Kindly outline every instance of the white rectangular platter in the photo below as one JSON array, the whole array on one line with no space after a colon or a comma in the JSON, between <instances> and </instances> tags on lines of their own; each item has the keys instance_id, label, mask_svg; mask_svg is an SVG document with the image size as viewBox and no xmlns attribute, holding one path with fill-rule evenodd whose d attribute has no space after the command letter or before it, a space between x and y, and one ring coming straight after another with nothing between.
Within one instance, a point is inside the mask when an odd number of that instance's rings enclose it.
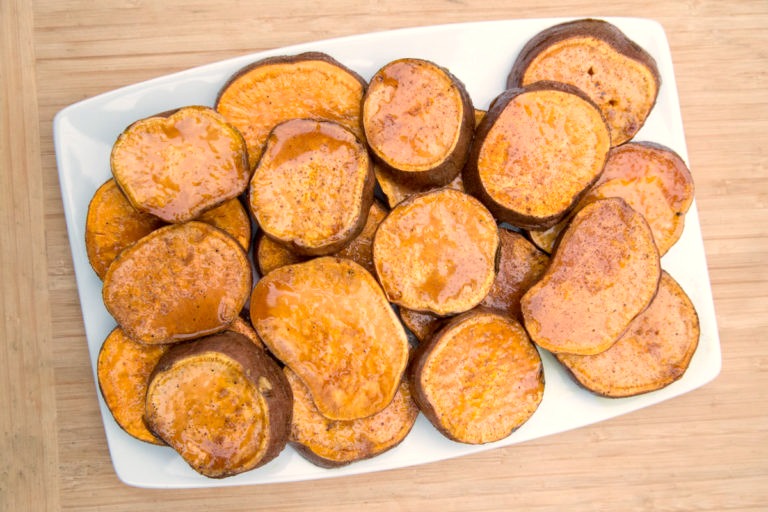
<instances>
[{"instance_id":1,"label":"white rectangular platter","mask_svg":"<svg viewBox=\"0 0 768 512\"><path fill-rule=\"evenodd\" d=\"M248 55L184 71L116 90L64 108L54 119L54 138L62 195L88 345L94 371L99 348L115 323L102 304L100 281L89 265L84 244L85 221L89 200L97 188L110 177L109 155L112 145L121 131L135 120L178 107L195 104L212 106L218 91L230 75L247 64L267 56L296 54L305 51L324 51L368 79L382 66L393 59L408 57L425 58L447 68L465 84L477 108L486 109L493 98L504 90L507 75L521 47L536 33L565 19L529 19L479 22L404 29L309 43ZM403 444L377 457L336 469L323 469L308 463L289 446L277 459L255 470L219 481L195 473L171 448L145 444L127 435L115 423L103 400L99 398L109 449L117 476L128 485L155 488L191 488L259 484L327 478L398 468L466 455L562 432L644 408L698 388L718 376L721 364L720 346L698 215L694 201L681 239L662 260L663 267L683 286L697 308L701 325L700 344L687 372L680 380L659 391L625 399L600 398L578 387L549 354L543 353L546 386L543 402L529 421L503 441L478 446L460 444L445 439L422 415ZM663 81L655 107L636 139L656 142L670 147L688 160L670 49L663 28L653 20L629 18L605 18L616 25L655 58Z\"/></svg>"}]
</instances>

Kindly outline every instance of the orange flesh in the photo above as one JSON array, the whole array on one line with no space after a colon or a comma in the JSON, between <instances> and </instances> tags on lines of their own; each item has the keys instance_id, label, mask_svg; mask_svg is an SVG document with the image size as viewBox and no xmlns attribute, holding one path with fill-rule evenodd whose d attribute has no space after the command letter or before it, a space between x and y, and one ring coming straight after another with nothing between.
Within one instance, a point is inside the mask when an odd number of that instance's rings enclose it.
<instances>
[{"instance_id":1,"label":"orange flesh","mask_svg":"<svg viewBox=\"0 0 768 512\"><path fill-rule=\"evenodd\" d=\"M575 217L563 237L544 276L522 297L521 306L526 328L535 344L555 353L596 354L609 348L626 329L630 321L648 305L656 292L660 274L660 262L650 229L642 216L619 199L605 199L588 204Z\"/></svg>"},{"instance_id":2,"label":"orange flesh","mask_svg":"<svg viewBox=\"0 0 768 512\"><path fill-rule=\"evenodd\" d=\"M494 219L481 203L469 195L450 189L442 189L413 198L397 206L380 225L374 241L374 260L377 275L390 300L406 308L446 315L468 310L478 304L491 288L495 275L495 261L499 240L498 230Z\"/></svg>"},{"instance_id":3,"label":"orange flesh","mask_svg":"<svg viewBox=\"0 0 768 512\"><path fill-rule=\"evenodd\" d=\"M372 198L372 170L367 150L351 132L334 123L305 120L292 120L279 125L270 135L264 154L251 180L250 207L260 227L272 237L285 243L292 243L298 248L321 251L324 247L340 243L354 236L360 219Z\"/></svg>"},{"instance_id":4,"label":"orange flesh","mask_svg":"<svg viewBox=\"0 0 768 512\"><path fill-rule=\"evenodd\" d=\"M549 45L532 60L525 72L522 82L523 86L542 80L548 80L571 84L582 90L599 106L611 129L611 137L614 145L618 145L630 139L641 127L654 104L657 92L657 87L653 73L647 66L616 51L611 45L597 38L584 36L571 38Z\"/></svg>"},{"instance_id":5,"label":"orange flesh","mask_svg":"<svg viewBox=\"0 0 768 512\"><path fill-rule=\"evenodd\" d=\"M445 318L430 313L411 310L406 308L400 308L400 315L403 323L416 337L419 342L424 342L444 324Z\"/></svg>"},{"instance_id":6,"label":"orange flesh","mask_svg":"<svg viewBox=\"0 0 768 512\"><path fill-rule=\"evenodd\" d=\"M271 130L283 121L300 118L309 118L335 121L345 126L359 137L363 137L360 119L360 107L365 86L353 75L337 65L319 60L306 60L297 62L268 64L256 67L237 78L223 91L218 101L216 108L225 118L242 132L247 142L251 168L257 164L261 156L263 147Z\"/></svg>"},{"instance_id":7,"label":"orange flesh","mask_svg":"<svg viewBox=\"0 0 768 512\"><path fill-rule=\"evenodd\" d=\"M544 385L542 363L538 353L523 329L518 323L493 313L476 313L445 328L430 349L419 374L417 384L433 411L440 428L451 438L461 442L479 444L503 439L531 417L543 397Z\"/></svg>"},{"instance_id":8,"label":"orange flesh","mask_svg":"<svg viewBox=\"0 0 768 512\"><path fill-rule=\"evenodd\" d=\"M242 137L215 112L203 107L186 107L168 117L153 117L136 122L120 135L112 150L111 161L113 174L130 201L137 209L153 214L168 222L182 222L190 220L225 200L235 197L245 190L251 174L246 161L246 148Z\"/></svg>"},{"instance_id":9,"label":"orange flesh","mask_svg":"<svg viewBox=\"0 0 768 512\"><path fill-rule=\"evenodd\" d=\"M147 394L146 413L153 421L153 429L195 469L208 476L225 476L234 470L251 465L253 461L259 460L266 447L269 428L269 419L263 397L252 381L245 377L242 366L230 358L213 353L183 359L154 378Z\"/></svg>"},{"instance_id":10,"label":"orange flesh","mask_svg":"<svg viewBox=\"0 0 768 512\"><path fill-rule=\"evenodd\" d=\"M258 335L249 322L245 320L241 317L237 317L229 326L227 330L241 334L251 341L256 346L264 350L264 346Z\"/></svg>"},{"instance_id":11,"label":"orange flesh","mask_svg":"<svg viewBox=\"0 0 768 512\"><path fill-rule=\"evenodd\" d=\"M522 321L520 306L520 300L526 291L541 278L549 263L549 257L537 249L520 234L506 229L499 229L501 248L498 273L491 289L480 305L500 311L517 320Z\"/></svg>"},{"instance_id":12,"label":"orange flesh","mask_svg":"<svg viewBox=\"0 0 768 512\"><path fill-rule=\"evenodd\" d=\"M564 214L581 192L595 180L602 170L606 155L610 147L610 136L598 110L577 95L553 90L535 90L516 95L500 114L483 141L479 154L477 166L480 180L491 199L500 205L523 216L543 219Z\"/></svg>"},{"instance_id":13,"label":"orange flesh","mask_svg":"<svg viewBox=\"0 0 768 512\"><path fill-rule=\"evenodd\" d=\"M459 138L464 112L462 97L449 75L432 63L410 59L403 59L388 64L372 78L364 105L365 132L371 148L377 155L394 168L414 172L431 170L448 156L456 145Z\"/></svg>"},{"instance_id":14,"label":"orange flesh","mask_svg":"<svg viewBox=\"0 0 768 512\"><path fill-rule=\"evenodd\" d=\"M284 370L292 390L294 399L290 441L304 446L314 457L318 457L328 466L340 465L375 456L399 444L410 431L418 415L418 409L411 397L410 388L405 380L401 383L391 403L381 411L371 416L357 420L341 421L329 419L322 415L312 401L312 395L296 374L287 367Z\"/></svg>"},{"instance_id":15,"label":"orange flesh","mask_svg":"<svg viewBox=\"0 0 768 512\"><path fill-rule=\"evenodd\" d=\"M323 415L332 419L349 420L369 416L383 409L392 400L408 360L408 343L405 332L374 278L358 264L341 258L324 257L276 269L260 280L254 288L250 305L251 320L258 333L273 354L298 374L311 391L315 403Z\"/></svg>"},{"instance_id":16,"label":"orange flesh","mask_svg":"<svg viewBox=\"0 0 768 512\"><path fill-rule=\"evenodd\" d=\"M223 330L236 318L246 302L251 285L251 268L246 254L235 240L218 229L204 223L193 221L183 224L166 226L155 231L124 251L110 267L104 279L103 296L106 307L129 336L144 343L166 343L199 337Z\"/></svg>"},{"instance_id":17,"label":"orange flesh","mask_svg":"<svg viewBox=\"0 0 768 512\"><path fill-rule=\"evenodd\" d=\"M273 240L266 236L259 236L256 247L256 260L260 274L263 276L276 269L284 266L305 261L306 257L298 254L281 244Z\"/></svg>"},{"instance_id":18,"label":"orange flesh","mask_svg":"<svg viewBox=\"0 0 768 512\"><path fill-rule=\"evenodd\" d=\"M235 198L224 202L218 206L203 213L197 220L201 221L221 229L229 234L238 241L244 250L248 251L250 245L251 233L251 225L249 216L239 199Z\"/></svg>"},{"instance_id":19,"label":"orange flesh","mask_svg":"<svg viewBox=\"0 0 768 512\"><path fill-rule=\"evenodd\" d=\"M586 194L580 203L580 207L594 200L610 197L621 197L632 207L643 215L648 222L660 254L664 255L679 238L684 228L684 217L693 200L693 182L690 172L684 162L672 152L663 149L633 143L629 143L613 149L610 154L598 183ZM567 224L567 220L545 231L532 231L531 236L537 244L545 250L551 251L559 234Z\"/></svg>"},{"instance_id":20,"label":"orange flesh","mask_svg":"<svg viewBox=\"0 0 768 512\"><path fill-rule=\"evenodd\" d=\"M117 185L114 179L110 179L97 190L90 202L87 214L85 240L89 261L97 275L103 280L109 266L121 251L135 242L164 224L162 220L152 215L138 211L133 207Z\"/></svg>"},{"instance_id":21,"label":"orange flesh","mask_svg":"<svg viewBox=\"0 0 768 512\"><path fill-rule=\"evenodd\" d=\"M614 397L624 397L660 389L681 377L686 370L697 347L700 332L698 319L693 304L677 283L667 274L663 272L657 295L647 309L635 318L624 335L609 349L597 355L583 356L561 354L558 358L585 387L599 394Z\"/></svg>"},{"instance_id":22,"label":"orange flesh","mask_svg":"<svg viewBox=\"0 0 768 512\"><path fill-rule=\"evenodd\" d=\"M422 186L424 187L415 186L398 182L387 170L382 168L378 165L374 165L374 172L377 180L383 192L387 199L388 205L392 208L404 200L414 195L431 190L439 187ZM464 192L464 188L461 174L458 174L450 183L446 185L447 187Z\"/></svg>"},{"instance_id":23,"label":"orange flesh","mask_svg":"<svg viewBox=\"0 0 768 512\"><path fill-rule=\"evenodd\" d=\"M373 260L373 241L375 233L379 225L387 215L388 211L377 201L374 201L369 211L366 223L361 233L356 237L340 251L335 254L335 256L352 260L364 267L368 271L373 274L375 271Z\"/></svg>"},{"instance_id":24,"label":"orange flesh","mask_svg":"<svg viewBox=\"0 0 768 512\"><path fill-rule=\"evenodd\" d=\"M128 433L137 439L154 444L165 444L148 430L144 422L145 399L149 377L160 358L168 349L168 345L147 345L131 340L118 326L107 336L98 355L97 370L99 386L103 397L116 422Z\"/></svg>"}]
</instances>

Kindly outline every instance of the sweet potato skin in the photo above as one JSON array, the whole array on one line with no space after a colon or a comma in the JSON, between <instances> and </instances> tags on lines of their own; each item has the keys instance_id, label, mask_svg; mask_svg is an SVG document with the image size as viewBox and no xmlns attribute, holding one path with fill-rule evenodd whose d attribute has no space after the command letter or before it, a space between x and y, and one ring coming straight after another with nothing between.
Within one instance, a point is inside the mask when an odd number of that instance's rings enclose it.
<instances>
[{"instance_id":1,"label":"sweet potato skin","mask_svg":"<svg viewBox=\"0 0 768 512\"><path fill-rule=\"evenodd\" d=\"M263 147L271 130L280 123L294 118L308 118L340 122L364 141L360 109L367 83L360 75L329 55L322 52L306 52L295 55L284 55L265 58L246 66L234 74L220 89L215 102L215 108L243 133L248 146L249 159L251 168L255 167L261 157ZM256 100L249 99L246 105L241 105L237 95L242 94L250 96L253 85L247 82L254 73L271 72L275 75L260 78L256 92Z\"/></svg>"},{"instance_id":2,"label":"sweet potato skin","mask_svg":"<svg viewBox=\"0 0 768 512\"><path fill-rule=\"evenodd\" d=\"M149 428L178 452L193 469L210 478L222 478L244 472L263 465L277 457L287 443L291 420L293 399L290 386L280 368L270 356L242 335L232 332L225 332L174 346L161 358L150 377L147 396L145 419ZM206 374L199 383L195 378L195 365L206 366ZM241 393L229 393L230 388ZM179 373L190 379L179 378ZM196 395L189 398L186 393Z\"/></svg>"},{"instance_id":3,"label":"sweet potato skin","mask_svg":"<svg viewBox=\"0 0 768 512\"><path fill-rule=\"evenodd\" d=\"M492 310L478 308L455 317L416 350L408 372L414 398L420 409L435 427L448 438L458 442L480 444L496 441L508 436L533 415L543 397L544 386L543 368L540 356L522 326L515 321Z\"/></svg>"},{"instance_id":4,"label":"sweet potato skin","mask_svg":"<svg viewBox=\"0 0 768 512\"><path fill-rule=\"evenodd\" d=\"M223 117L210 108L201 106L186 106L171 113L154 116L134 122L119 135L110 155L110 164L114 178L130 202L137 210L150 213L170 223L181 223L194 219L207 210L239 195L246 189L251 174L245 142L239 131L225 121Z\"/></svg>"},{"instance_id":5,"label":"sweet potato skin","mask_svg":"<svg viewBox=\"0 0 768 512\"><path fill-rule=\"evenodd\" d=\"M294 119L281 123L272 130L265 146L263 155L256 168L250 183L249 202L251 213L265 234L297 253L309 256L328 255L340 250L362 231L374 197L375 177L366 147L354 134L338 123L305 119Z\"/></svg>"},{"instance_id":6,"label":"sweet potato skin","mask_svg":"<svg viewBox=\"0 0 768 512\"><path fill-rule=\"evenodd\" d=\"M653 57L615 26L605 21L596 19L580 19L559 24L544 30L529 40L520 52L516 61L513 65L507 80L507 88L521 87L539 80L553 80L571 84L583 90L598 104L611 126L612 145L618 145L631 139L642 126L654 105L661 83L660 73ZM605 74L595 68L596 64L588 60L588 55L581 59L573 56L567 60L567 64L578 67L578 73L567 73L567 66L558 66L562 71L562 76L558 73L539 74L530 77L526 76L535 60L551 47L569 40L594 39L614 50L619 55L643 69L644 86L649 88L648 97L644 98L645 106L623 117L619 108L629 103L631 108L637 109L637 104L643 103L638 99L632 98L628 100L618 91L613 91L609 89L610 75L605 76L621 66L615 66Z\"/></svg>"},{"instance_id":7,"label":"sweet potato skin","mask_svg":"<svg viewBox=\"0 0 768 512\"><path fill-rule=\"evenodd\" d=\"M409 343L403 328L374 277L361 266L350 260L333 257L320 257L301 263L278 268L259 280L253 290L250 303L250 316L254 327L269 350L281 361L295 372L310 389L315 403L324 416L338 420L353 420L372 415L382 410L393 398L408 361Z\"/></svg>"},{"instance_id":8,"label":"sweet potato skin","mask_svg":"<svg viewBox=\"0 0 768 512\"><path fill-rule=\"evenodd\" d=\"M595 354L606 350L617 341L632 319L648 306L656 292L661 272L659 256L649 227L644 218L619 198L608 198L591 203L578 212L562 236L548 268L543 277L522 297L521 306L526 329L536 345L555 353L560 352L587 355Z\"/></svg>"},{"instance_id":9,"label":"sweet potato skin","mask_svg":"<svg viewBox=\"0 0 768 512\"><path fill-rule=\"evenodd\" d=\"M637 316L623 335L612 347L602 353L590 356L582 356L570 354L557 354L557 360L566 367L577 382L588 390L603 396L616 398L632 396L657 390L667 386L681 377L687 369L698 345L700 330L698 316L692 303L678 283L667 273L663 271L658 291L648 308Z\"/></svg>"},{"instance_id":10,"label":"sweet potato skin","mask_svg":"<svg viewBox=\"0 0 768 512\"><path fill-rule=\"evenodd\" d=\"M486 114L478 126L467 163L462 172L464 186L468 193L476 197L500 220L525 229L546 229L564 218L601 174L610 148L610 135L604 119L597 106L580 90L566 84L541 81L523 88L508 89L495 98ZM561 132L569 122L573 131L577 125L583 138ZM548 113L542 113L535 105L546 107ZM518 116L524 116L523 123Z\"/></svg>"},{"instance_id":11,"label":"sweet potato skin","mask_svg":"<svg viewBox=\"0 0 768 512\"><path fill-rule=\"evenodd\" d=\"M371 80L363 100L362 113L363 125L369 145L379 164L392 174L395 180L407 186L440 186L448 184L459 174L465 162L474 131L474 108L470 97L463 83L448 70L430 61L412 58L403 58L388 63L375 73ZM431 154L435 147L440 148L441 153L436 155ZM455 100L456 104L449 104L451 97ZM407 138L409 145L401 144ZM458 118L450 119L455 114Z\"/></svg>"},{"instance_id":12,"label":"sweet potato skin","mask_svg":"<svg viewBox=\"0 0 768 512\"><path fill-rule=\"evenodd\" d=\"M289 442L305 458L314 464L326 468L334 468L344 466L362 460L374 457L399 445L412 428L419 411L411 396L410 387L407 380L403 380L390 404L378 413L362 419L346 421L331 420L323 416L315 407L308 389L293 371L285 366L284 370L291 386L294 398L292 427Z\"/></svg>"},{"instance_id":13,"label":"sweet potato skin","mask_svg":"<svg viewBox=\"0 0 768 512\"><path fill-rule=\"evenodd\" d=\"M247 300L252 283L251 266L246 253L235 239L217 228L197 221L181 224L172 224L156 230L120 253L105 275L102 293L106 308L130 337L145 343L172 343L223 331L239 314Z\"/></svg>"}]
</instances>

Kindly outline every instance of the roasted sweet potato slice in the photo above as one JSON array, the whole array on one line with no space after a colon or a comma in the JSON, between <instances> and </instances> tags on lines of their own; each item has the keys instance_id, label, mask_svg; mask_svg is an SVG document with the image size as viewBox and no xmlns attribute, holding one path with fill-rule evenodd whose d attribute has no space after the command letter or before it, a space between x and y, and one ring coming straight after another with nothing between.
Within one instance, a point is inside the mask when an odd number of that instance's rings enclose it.
<instances>
[{"instance_id":1,"label":"roasted sweet potato slice","mask_svg":"<svg viewBox=\"0 0 768 512\"><path fill-rule=\"evenodd\" d=\"M86 220L85 235L86 250L90 264L101 280L106 273L109 266L121 251L146 235L165 224L162 220L151 214L140 212L133 207L113 179L109 179L97 189L89 204Z\"/></svg>"},{"instance_id":2,"label":"roasted sweet potato slice","mask_svg":"<svg viewBox=\"0 0 768 512\"><path fill-rule=\"evenodd\" d=\"M119 136L112 149L110 162L114 178L136 210L150 213L168 222L179 223L194 219L205 211L241 194L247 186L250 176L245 142L239 131L225 121L222 116L207 107L189 106L180 109L167 116L161 115L140 120L132 124Z\"/></svg>"},{"instance_id":3,"label":"roasted sweet potato slice","mask_svg":"<svg viewBox=\"0 0 768 512\"><path fill-rule=\"evenodd\" d=\"M390 62L377 71L371 79L363 101L363 125L369 146L379 162L397 177L398 182L415 185L445 185L455 178L465 163L474 128L474 111L471 99L462 82L445 69L430 61L411 58L405 58Z\"/></svg>"},{"instance_id":4,"label":"roasted sweet potato slice","mask_svg":"<svg viewBox=\"0 0 768 512\"><path fill-rule=\"evenodd\" d=\"M248 339L256 346L262 349L265 348L263 343L250 322L241 316L238 316L229 326L227 330L243 335Z\"/></svg>"},{"instance_id":5,"label":"roasted sweet potato slice","mask_svg":"<svg viewBox=\"0 0 768 512\"><path fill-rule=\"evenodd\" d=\"M379 164L374 164L374 172L377 181L385 197L390 208L394 208L398 204L411 196L441 187L407 185L400 182L393 176L391 172ZM464 188L461 174L459 174L446 186L463 192Z\"/></svg>"},{"instance_id":6,"label":"roasted sweet potato slice","mask_svg":"<svg viewBox=\"0 0 768 512\"><path fill-rule=\"evenodd\" d=\"M361 233L357 236L348 244L335 254L335 256L350 259L354 261L362 266L371 273L375 273L373 261L373 240L379 225L388 214L388 210L378 200L374 200L369 210L366 222Z\"/></svg>"},{"instance_id":7,"label":"roasted sweet potato slice","mask_svg":"<svg viewBox=\"0 0 768 512\"><path fill-rule=\"evenodd\" d=\"M401 307L399 310L400 317L404 326L412 333L420 343L425 342L447 322L452 317L442 317L432 313L413 310Z\"/></svg>"},{"instance_id":8,"label":"roasted sweet potato slice","mask_svg":"<svg viewBox=\"0 0 768 512\"><path fill-rule=\"evenodd\" d=\"M333 121L342 124L362 139L363 135L360 112L366 81L359 75L328 55L320 52L309 52L296 55L270 57L248 65L233 75L220 91L216 101L216 110L241 131L247 142L251 168L255 166L262 154L262 150L271 130L280 123L294 118L308 118Z\"/></svg>"},{"instance_id":9,"label":"roasted sweet potato slice","mask_svg":"<svg viewBox=\"0 0 768 512\"><path fill-rule=\"evenodd\" d=\"M488 113L479 125L468 162L463 172L464 189L480 199L498 219L526 229L546 229L561 220L578 201L583 194L600 176L610 147L610 137L607 125L596 105L575 88L552 82L540 82L523 89L509 89L494 100Z\"/></svg>"},{"instance_id":10,"label":"roasted sweet potato slice","mask_svg":"<svg viewBox=\"0 0 768 512\"><path fill-rule=\"evenodd\" d=\"M221 478L241 473L263 465L276 457L286 445L290 429L292 409L292 396L290 387L280 368L270 356L242 335L230 331L173 346L159 361L150 378L146 398L145 420L149 429L178 452L195 471L212 478Z\"/></svg>"},{"instance_id":11,"label":"roasted sweet potato slice","mask_svg":"<svg viewBox=\"0 0 768 512\"><path fill-rule=\"evenodd\" d=\"M597 354L611 347L625 331L632 320L647 307L657 290L661 270L659 257L649 226L643 217L619 198L610 198L592 202L577 213L562 237L545 274L522 298L521 305L525 326L534 342L541 347L555 353L569 353L585 355Z\"/></svg>"},{"instance_id":12,"label":"roasted sweet potato slice","mask_svg":"<svg viewBox=\"0 0 768 512\"><path fill-rule=\"evenodd\" d=\"M653 107L660 87L660 75L654 58L611 23L595 19L582 19L556 25L537 34L524 46L512 68L507 83L508 88L523 87L541 80L555 81L570 84L584 91L600 108L609 124L613 145L619 145L631 139L642 126Z\"/></svg>"},{"instance_id":13,"label":"roasted sweet potato slice","mask_svg":"<svg viewBox=\"0 0 768 512\"><path fill-rule=\"evenodd\" d=\"M351 132L338 123L302 119L295 119L279 124L270 134L262 156L254 172L250 186L249 201L251 212L265 234L300 254L311 255L326 255L339 251L363 230L373 198L375 180L366 146Z\"/></svg>"},{"instance_id":14,"label":"roasted sweet potato slice","mask_svg":"<svg viewBox=\"0 0 768 512\"><path fill-rule=\"evenodd\" d=\"M377 230L373 250L376 273L389 300L403 307L444 316L466 311L480 303L492 286L495 276L499 235L495 221L490 213L480 202L467 194L448 188L444 188L411 197L393 209Z\"/></svg>"},{"instance_id":15,"label":"roasted sweet potato slice","mask_svg":"<svg viewBox=\"0 0 768 512\"><path fill-rule=\"evenodd\" d=\"M308 260L307 256L301 255L265 235L263 231L259 231L256 238L255 251L254 257L260 275L263 276L275 269L284 266L302 262Z\"/></svg>"},{"instance_id":16,"label":"roasted sweet potato slice","mask_svg":"<svg viewBox=\"0 0 768 512\"><path fill-rule=\"evenodd\" d=\"M338 467L376 456L397 446L410 433L419 411L411 396L410 387L406 379L402 381L392 401L381 411L373 415L362 419L343 421L329 419L322 415L313 402L309 389L293 371L286 367L284 369L294 397L291 431L289 441L303 457L318 466L329 468Z\"/></svg>"},{"instance_id":17,"label":"roasted sweet potato slice","mask_svg":"<svg viewBox=\"0 0 768 512\"><path fill-rule=\"evenodd\" d=\"M574 211L594 200L609 197L620 197L646 218L653 233L659 253L663 256L681 236L684 226L685 215L693 200L693 182L691 174L687 166L680 156L667 147L652 142L630 142L614 148L610 151L603 173L598 181L587 193ZM545 231L530 231L531 238L541 249L551 252L560 233L567 224L568 218Z\"/></svg>"},{"instance_id":18,"label":"roasted sweet potato slice","mask_svg":"<svg viewBox=\"0 0 768 512\"><path fill-rule=\"evenodd\" d=\"M243 248L248 251L250 247L251 235L252 230L250 218L244 206L238 198L234 198L229 200L214 208L205 212L195 220L207 223L220 229L226 232L238 241Z\"/></svg>"},{"instance_id":19,"label":"roasted sweet potato slice","mask_svg":"<svg viewBox=\"0 0 768 512\"><path fill-rule=\"evenodd\" d=\"M163 354L167 351L170 345L151 345L140 343L128 337L120 327L115 327L105 339L99 352L97 362L97 378L100 391L108 408L118 425L130 435L142 441L161 445L165 443L148 430L144 422L145 399L149 377Z\"/></svg>"},{"instance_id":20,"label":"roasted sweet potato slice","mask_svg":"<svg viewBox=\"0 0 768 512\"><path fill-rule=\"evenodd\" d=\"M105 307L130 337L143 343L170 343L207 335L226 329L237 317L247 300L252 283L251 265L244 250L235 239L217 228L198 221L192 221L183 224L169 225L156 230L120 253L105 275L102 291Z\"/></svg>"},{"instance_id":21,"label":"roasted sweet potato slice","mask_svg":"<svg viewBox=\"0 0 768 512\"><path fill-rule=\"evenodd\" d=\"M420 409L435 427L447 437L458 442L478 444L496 441L508 436L532 416L543 397L544 385L543 366L539 354L521 325L515 321L495 312L478 309L460 315L453 319L428 342L420 345L409 370L409 376L414 397Z\"/></svg>"},{"instance_id":22,"label":"roasted sweet potato slice","mask_svg":"<svg viewBox=\"0 0 768 512\"><path fill-rule=\"evenodd\" d=\"M499 228L500 248L499 267L493 286L480 305L488 308L497 310L522 323L520 304L521 297L541 278L549 263L549 257L540 251L521 234L506 228Z\"/></svg>"},{"instance_id":23,"label":"roasted sweet potato slice","mask_svg":"<svg viewBox=\"0 0 768 512\"><path fill-rule=\"evenodd\" d=\"M301 263L278 268L259 280L253 290L250 303L250 316L255 329L270 351L297 374L308 387L318 410L329 419L349 420L367 417L384 409L393 399L408 360L409 346L405 331L373 276L358 264L350 260L332 257L320 257Z\"/></svg>"},{"instance_id":24,"label":"roasted sweet potato slice","mask_svg":"<svg viewBox=\"0 0 768 512\"><path fill-rule=\"evenodd\" d=\"M586 388L598 394L610 397L626 397L661 389L678 379L684 374L698 345L700 330L697 313L691 301L676 281L667 272L662 272L658 291L648 308L637 316L619 340L607 350L599 354L586 356L559 353L558 360L569 369L576 380Z\"/></svg>"}]
</instances>

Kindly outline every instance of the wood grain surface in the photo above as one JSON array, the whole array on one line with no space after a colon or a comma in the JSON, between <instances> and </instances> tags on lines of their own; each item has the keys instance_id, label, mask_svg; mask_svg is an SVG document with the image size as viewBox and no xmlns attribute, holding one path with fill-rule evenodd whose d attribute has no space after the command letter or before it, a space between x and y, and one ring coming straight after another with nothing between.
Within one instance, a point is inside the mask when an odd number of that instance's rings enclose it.
<instances>
[{"instance_id":1,"label":"wood grain surface","mask_svg":"<svg viewBox=\"0 0 768 512\"><path fill-rule=\"evenodd\" d=\"M374 1L328 0L323 2L82 0L0 0L0 282L2 286L0 344L0 511L327 510L762 510L768 509L768 139L768 5L764 0L742 1L555 2L483 0ZM388 29L450 22L556 16L636 16L657 19L664 27L670 41L724 355L722 372L714 382L679 398L593 426L472 456L388 472L302 483L203 490L145 490L124 486L114 474L104 435L78 301L52 142L52 119L56 112L71 103L132 83L230 57L301 42Z\"/></svg>"}]
</instances>

